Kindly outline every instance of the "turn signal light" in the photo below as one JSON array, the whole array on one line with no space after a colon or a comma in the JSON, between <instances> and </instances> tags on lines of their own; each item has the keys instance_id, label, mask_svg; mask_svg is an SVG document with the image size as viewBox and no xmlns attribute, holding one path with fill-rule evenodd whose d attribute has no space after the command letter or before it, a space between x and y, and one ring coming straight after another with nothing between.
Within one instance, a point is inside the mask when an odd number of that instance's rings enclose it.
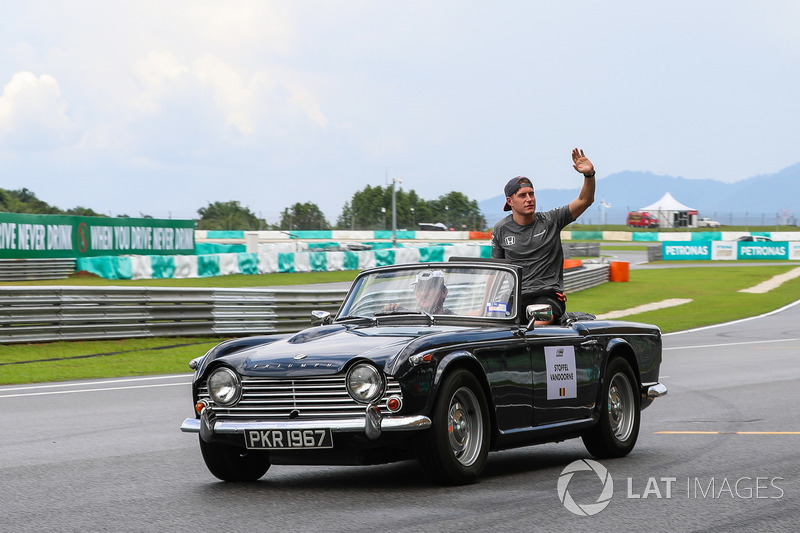
<instances>
[{"instance_id":1,"label":"turn signal light","mask_svg":"<svg viewBox=\"0 0 800 533\"><path fill-rule=\"evenodd\" d=\"M402 403L400 398L396 396L392 396L387 400L386 405L387 409L392 412L396 412L400 410Z\"/></svg>"},{"instance_id":2,"label":"turn signal light","mask_svg":"<svg viewBox=\"0 0 800 533\"><path fill-rule=\"evenodd\" d=\"M417 366L424 363L430 363L432 360L432 351L424 354L416 354L412 355L409 359L413 366Z\"/></svg>"}]
</instances>

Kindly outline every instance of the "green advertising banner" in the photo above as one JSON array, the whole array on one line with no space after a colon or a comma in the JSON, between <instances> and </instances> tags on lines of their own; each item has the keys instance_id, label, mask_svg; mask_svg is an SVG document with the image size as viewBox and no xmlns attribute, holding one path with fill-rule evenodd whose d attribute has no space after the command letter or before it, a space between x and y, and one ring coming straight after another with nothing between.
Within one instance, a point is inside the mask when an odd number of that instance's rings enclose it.
<instances>
[{"instance_id":1,"label":"green advertising banner","mask_svg":"<svg viewBox=\"0 0 800 533\"><path fill-rule=\"evenodd\" d=\"M789 243L785 242L738 242L738 259L789 259Z\"/></svg>"},{"instance_id":2,"label":"green advertising banner","mask_svg":"<svg viewBox=\"0 0 800 533\"><path fill-rule=\"evenodd\" d=\"M89 217L58 215L37 215L0 213L0 258L59 258L128 255L194 255L194 220L177 220Z\"/></svg>"},{"instance_id":3,"label":"green advertising banner","mask_svg":"<svg viewBox=\"0 0 800 533\"><path fill-rule=\"evenodd\" d=\"M663 260L708 260L712 259L712 247L710 243L703 242L681 241L666 241L662 243L662 256Z\"/></svg>"},{"instance_id":4,"label":"green advertising banner","mask_svg":"<svg viewBox=\"0 0 800 533\"><path fill-rule=\"evenodd\" d=\"M786 260L800 258L800 243L790 242L778 242L768 241L764 242L746 241L664 241L662 245L662 256L663 260Z\"/></svg>"}]
</instances>

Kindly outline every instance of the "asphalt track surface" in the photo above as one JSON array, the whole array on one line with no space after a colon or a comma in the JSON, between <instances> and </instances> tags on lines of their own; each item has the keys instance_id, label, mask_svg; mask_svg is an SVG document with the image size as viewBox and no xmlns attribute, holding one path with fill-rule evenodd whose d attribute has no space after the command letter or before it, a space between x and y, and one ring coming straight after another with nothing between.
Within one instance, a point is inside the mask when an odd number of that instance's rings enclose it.
<instances>
[{"instance_id":1,"label":"asphalt track surface","mask_svg":"<svg viewBox=\"0 0 800 533\"><path fill-rule=\"evenodd\" d=\"M797 531L800 520L800 417L796 400L800 374L800 304L766 316L664 337L662 379L671 391L644 411L638 445L627 458L599 461L613 484L610 493L593 470L575 472L559 496L558 483L566 466L590 458L578 439L491 454L482 480L471 486L441 487L431 484L415 462L371 467L321 467L275 466L260 481L243 485L219 482L208 473L200 456L196 435L182 434L178 428L184 417L191 416L190 375L181 375L0 387L3 429L0 438L0 531L415 531ZM579 517L562 502L562 498L584 515Z\"/></svg>"}]
</instances>

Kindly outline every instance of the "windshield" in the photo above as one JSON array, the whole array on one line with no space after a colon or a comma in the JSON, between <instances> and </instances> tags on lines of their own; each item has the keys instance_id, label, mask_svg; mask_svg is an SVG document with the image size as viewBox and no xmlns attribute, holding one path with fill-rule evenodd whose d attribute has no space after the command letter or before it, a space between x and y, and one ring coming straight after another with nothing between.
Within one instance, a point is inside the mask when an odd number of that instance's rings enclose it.
<instances>
[{"instance_id":1,"label":"windshield","mask_svg":"<svg viewBox=\"0 0 800 533\"><path fill-rule=\"evenodd\" d=\"M439 265L378 271L358 278L337 319L352 317L378 317L397 314L421 314L435 316L445 315L452 316L498 318L512 318L517 314L514 300L516 291L515 277L511 271L497 268L456 266L447 263Z\"/></svg>"}]
</instances>

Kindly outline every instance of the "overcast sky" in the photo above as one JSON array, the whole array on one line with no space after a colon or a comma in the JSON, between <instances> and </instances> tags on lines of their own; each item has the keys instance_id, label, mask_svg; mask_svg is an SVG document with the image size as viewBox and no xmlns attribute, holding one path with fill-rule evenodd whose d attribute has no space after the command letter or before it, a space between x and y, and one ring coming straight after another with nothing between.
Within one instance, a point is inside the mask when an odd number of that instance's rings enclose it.
<instances>
[{"instance_id":1,"label":"overcast sky","mask_svg":"<svg viewBox=\"0 0 800 533\"><path fill-rule=\"evenodd\" d=\"M575 188L582 182L571 166L571 148L583 147L601 176L626 170L729 182L780 170L800 161L800 31L800 2L793 0L646 1L426 1L360 0L318 1L82 0L2 2L0 6L0 189L28 188L44 201L64 209L81 206L114 215L190 218L210 202L236 200L273 224L282 210L298 202L315 202L334 224L344 203L366 185L385 186L394 178L431 200L456 189L477 202L501 194L504 183L515 175L531 176L537 188Z\"/></svg>"}]
</instances>

